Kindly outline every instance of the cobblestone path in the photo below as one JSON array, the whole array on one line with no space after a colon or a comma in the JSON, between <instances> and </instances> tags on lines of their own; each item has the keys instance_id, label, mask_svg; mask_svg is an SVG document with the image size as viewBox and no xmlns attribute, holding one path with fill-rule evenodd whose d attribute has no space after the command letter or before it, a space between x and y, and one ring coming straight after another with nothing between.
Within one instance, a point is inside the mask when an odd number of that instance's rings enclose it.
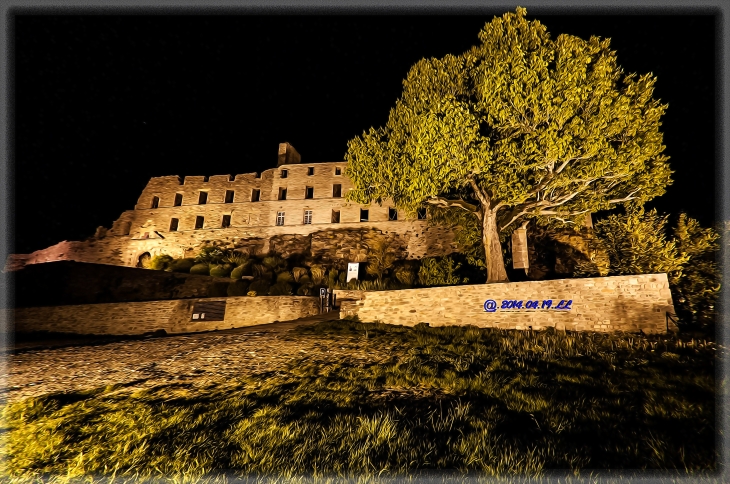
<instances>
[{"instance_id":1,"label":"cobblestone path","mask_svg":"<svg viewBox=\"0 0 730 484\"><path fill-rule=\"evenodd\" d=\"M187 383L196 387L240 376L286 369L287 362L304 357L323 362L350 360L370 361L387 357L387 348L376 347L364 339L331 335L299 334L289 332L298 324L290 322L224 331L116 342L98 345L74 346L5 354L6 374L0 387L0 404L49 393L88 389L120 383L132 388L144 388L169 383ZM312 319L302 323L311 325Z\"/></svg>"}]
</instances>

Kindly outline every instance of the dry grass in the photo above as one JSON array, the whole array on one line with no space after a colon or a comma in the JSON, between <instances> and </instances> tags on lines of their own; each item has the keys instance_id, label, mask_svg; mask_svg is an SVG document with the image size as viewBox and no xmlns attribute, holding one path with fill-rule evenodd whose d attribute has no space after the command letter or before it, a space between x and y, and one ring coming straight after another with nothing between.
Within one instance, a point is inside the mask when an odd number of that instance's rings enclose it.
<instances>
[{"instance_id":1,"label":"dry grass","mask_svg":"<svg viewBox=\"0 0 730 484\"><path fill-rule=\"evenodd\" d=\"M285 371L213 384L201 390L181 385L166 385L133 393L120 386L84 392L47 395L11 404L3 410L3 476L20 481L114 478L118 481L162 478L168 482L227 482L240 475L251 481L301 481L349 478L370 482L392 477L413 479L431 472L451 472L460 481L470 472L482 477L543 476L558 469L562 476L586 474L586 469L671 469L679 476L711 475L716 466L715 433L714 367L720 348L714 343L673 337L485 330L469 327L415 328L337 321L299 328L299 335L316 334L365 340L393 354L389 361L365 362L302 359L291 363Z\"/></svg>"}]
</instances>

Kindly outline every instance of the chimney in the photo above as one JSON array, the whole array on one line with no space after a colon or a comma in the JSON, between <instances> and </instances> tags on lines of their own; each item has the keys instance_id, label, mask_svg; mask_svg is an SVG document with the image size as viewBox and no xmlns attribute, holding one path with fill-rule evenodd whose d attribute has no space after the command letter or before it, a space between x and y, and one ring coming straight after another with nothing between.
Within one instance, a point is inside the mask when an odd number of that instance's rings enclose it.
<instances>
[{"instance_id":1,"label":"chimney","mask_svg":"<svg viewBox=\"0 0 730 484\"><path fill-rule=\"evenodd\" d=\"M277 167L288 164L299 164L301 161L301 157L294 147L287 142L279 144L278 158L278 162Z\"/></svg>"}]
</instances>

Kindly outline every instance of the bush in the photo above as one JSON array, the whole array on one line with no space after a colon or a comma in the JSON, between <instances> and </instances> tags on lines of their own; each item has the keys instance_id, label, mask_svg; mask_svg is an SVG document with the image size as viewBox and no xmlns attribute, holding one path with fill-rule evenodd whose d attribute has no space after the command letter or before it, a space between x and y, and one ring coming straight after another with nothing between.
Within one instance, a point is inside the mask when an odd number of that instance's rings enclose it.
<instances>
[{"instance_id":1,"label":"bush","mask_svg":"<svg viewBox=\"0 0 730 484\"><path fill-rule=\"evenodd\" d=\"M226 253L220 249L216 247L210 246L205 246L200 249L198 254L195 258L195 263L219 264L226 255Z\"/></svg>"},{"instance_id":2,"label":"bush","mask_svg":"<svg viewBox=\"0 0 730 484\"><path fill-rule=\"evenodd\" d=\"M240 280L236 280L236 281L229 283L227 290L227 296L243 296L247 295L250 284L248 281Z\"/></svg>"},{"instance_id":3,"label":"bush","mask_svg":"<svg viewBox=\"0 0 730 484\"><path fill-rule=\"evenodd\" d=\"M268 295L271 286L268 281L259 279L252 282L249 287L249 291L255 291L259 295Z\"/></svg>"},{"instance_id":4,"label":"bush","mask_svg":"<svg viewBox=\"0 0 730 484\"><path fill-rule=\"evenodd\" d=\"M206 263L197 263L190 268L190 274L207 275L211 274L210 273L210 266Z\"/></svg>"},{"instance_id":5,"label":"bush","mask_svg":"<svg viewBox=\"0 0 730 484\"><path fill-rule=\"evenodd\" d=\"M459 268L460 264L455 264L453 259L449 256L441 258L427 258L423 259L418 276L420 284L427 287L436 286L452 285L469 282L466 278L462 281L456 274L456 272Z\"/></svg>"},{"instance_id":6,"label":"bush","mask_svg":"<svg viewBox=\"0 0 730 484\"><path fill-rule=\"evenodd\" d=\"M151 258L146 267L153 270L164 270L168 268L174 260L171 256L164 254L160 254Z\"/></svg>"},{"instance_id":7,"label":"bush","mask_svg":"<svg viewBox=\"0 0 730 484\"><path fill-rule=\"evenodd\" d=\"M272 286L269 291L269 295L276 296L286 296L292 294L292 287L289 283L285 282L278 282Z\"/></svg>"},{"instance_id":8,"label":"bush","mask_svg":"<svg viewBox=\"0 0 730 484\"><path fill-rule=\"evenodd\" d=\"M311 278L312 282L316 285L322 284L325 274L325 269L320 265L313 265L311 268Z\"/></svg>"},{"instance_id":9,"label":"bush","mask_svg":"<svg viewBox=\"0 0 730 484\"><path fill-rule=\"evenodd\" d=\"M277 283L288 283L293 281L294 279L291 273L287 271L277 274L277 275L276 279Z\"/></svg>"},{"instance_id":10,"label":"bush","mask_svg":"<svg viewBox=\"0 0 730 484\"><path fill-rule=\"evenodd\" d=\"M250 257L248 253L233 250L226 254L223 258L223 262L231 263L235 266L244 266L250 261Z\"/></svg>"},{"instance_id":11,"label":"bush","mask_svg":"<svg viewBox=\"0 0 730 484\"><path fill-rule=\"evenodd\" d=\"M301 285L298 289L296 293L297 295L302 296L310 296L314 295L313 290L313 284L310 282Z\"/></svg>"},{"instance_id":12,"label":"bush","mask_svg":"<svg viewBox=\"0 0 730 484\"><path fill-rule=\"evenodd\" d=\"M235 267L231 272L229 277L236 280L241 279L245 275L250 275L251 271L249 270L251 267L251 262Z\"/></svg>"},{"instance_id":13,"label":"bush","mask_svg":"<svg viewBox=\"0 0 730 484\"><path fill-rule=\"evenodd\" d=\"M310 276L308 275L302 275L304 276L300 276L300 278L298 282L303 285L310 284L312 284L312 281Z\"/></svg>"},{"instance_id":14,"label":"bush","mask_svg":"<svg viewBox=\"0 0 730 484\"><path fill-rule=\"evenodd\" d=\"M171 262L168 268L173 272L189 273L191 269L195 264L194 259L188 258L182 259L177 259Z\"/></svg>"},{"instance_id":15,"label":"bush","mask_svg":"<svg viewBox=\"0 0 730 484\"><path fill-rule=\"evenodd\" d=\"M411 268L407 266L400 266L394 271L396 279L403 284L407 286L411 286L415 283L416 277L415 271Z\"/></svg>"},{"instance_id":16,"label":"bush","mask_svg":"<svg viewBox=\"0 0 730 484\"><path fill-rule=\"evenodd\" d=\"M232 266L229 264L219 264L217 265L213 265L210 269L210 275L216 277L228 277L232 270Z\"/></svg>"},{"instance_id":17,"label":"bush","mask_svg":"<svg viewBox=\"0 0 730 484\"><path fill-rule=\"evenodd\" d=\"M250 297L254 297L258 295L257 294L256 291L249 291L246 295Z\"/></svg>"},{"instance_id":18,"label":"bush","mask_svg":"<svg viewBox=\"0 0 730 484\"><path fill-rule=\"evenodd\" d=\"M375 277L380 280L386 272L393 267L397 259L395 255L392 252L385 238L379 237L372 242L368 256L368 263L365 271L370 275Z\"/></svg>"},{"instance_id":19,"label":"bush","mask_svg":"<svg viewBox=\"0 0 730 484\"><path fill-rule=\"evenodd\" d=\"M300 267L294 267L292 271L294 279L295 282L299 283L301 277L306 276L308 275L308 271L306 268Z\"/></svg>"},{"instance_id":20,"label":"bush","mask_svg":"<svg viewBox=\"0 0 730 484\"><path fill-rule=\"evenodd\" d=\"M346 284L346 278L347 274L344 270L343 272L339 274L338 280L340 285L344 287Z\"/></svg>"},{"instance_id":21,"label":"bush","mask_svg":"<svg viewBox=\"0 0 730 484\"><path fill-rule=\"evenodd\" d=\"M328 281L327 284L329 288L335 288L338 284L338 274L339 276L337 269L333 269L335 268L329 270L327 277Z\"/></svg>"},{"instance_id":22,"label":"bush","mask_svg":"<svg viewBox=\"0 0 730 484\"><path fill-rule=\"evenodd\" d=\"M262 264L268 268L272 273L277 273L287 269L287 261L276 254L272 256L266 257L262 260Z\"/></svg>"}]
</instances>

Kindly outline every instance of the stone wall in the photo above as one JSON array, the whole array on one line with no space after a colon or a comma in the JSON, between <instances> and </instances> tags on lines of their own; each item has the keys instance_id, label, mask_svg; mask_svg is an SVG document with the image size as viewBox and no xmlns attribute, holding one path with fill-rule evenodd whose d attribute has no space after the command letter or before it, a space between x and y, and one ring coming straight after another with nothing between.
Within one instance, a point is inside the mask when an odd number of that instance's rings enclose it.
<instances>
[{"instance_id":1,"label":"stone wall","mask_svg":"<svg viewBox=\"0 0 730 484\"><path fill-rule=\"evenodd\" d=\"M81 334L110 335L138 335L162 329L171 334L227 329L271 323L275 321L286 321L319 314L319 297L281 296L249 297L237 297L140 302L58 306L10 309L2 309L4 319L15 323L15 332L44 331ZM203 321L191 319L193 305L198 301L227 301L224 321Z\"/></svg>"},{"instance_id":2,"label":"stone wall","mask_svg":"<svg viewBox=\"0 0 730 484\"><path fill-rule=\"evenodd\" d=\"M561 330L584 331L621 331L661 333L678 329L670 320L667 324L666 312L675 313L666 274L646 274L642 275L534 281L514 283L453 286L395 291L335 291L340 308L340 316L357 315L361 321L379 321L410 326L423 322L433 325L470 325L508 329L541 329L552 327ZM523 309L501 309L504 300L522 301ZM485 311L486 300L493 300L497 304L493 312ZM526 301L538 301L538 309L525 309ZM555 309L561 302L572 301L568 309ZM551 308L542 308L546 300L552 300Z\"/></svg>"}]
</instances>

